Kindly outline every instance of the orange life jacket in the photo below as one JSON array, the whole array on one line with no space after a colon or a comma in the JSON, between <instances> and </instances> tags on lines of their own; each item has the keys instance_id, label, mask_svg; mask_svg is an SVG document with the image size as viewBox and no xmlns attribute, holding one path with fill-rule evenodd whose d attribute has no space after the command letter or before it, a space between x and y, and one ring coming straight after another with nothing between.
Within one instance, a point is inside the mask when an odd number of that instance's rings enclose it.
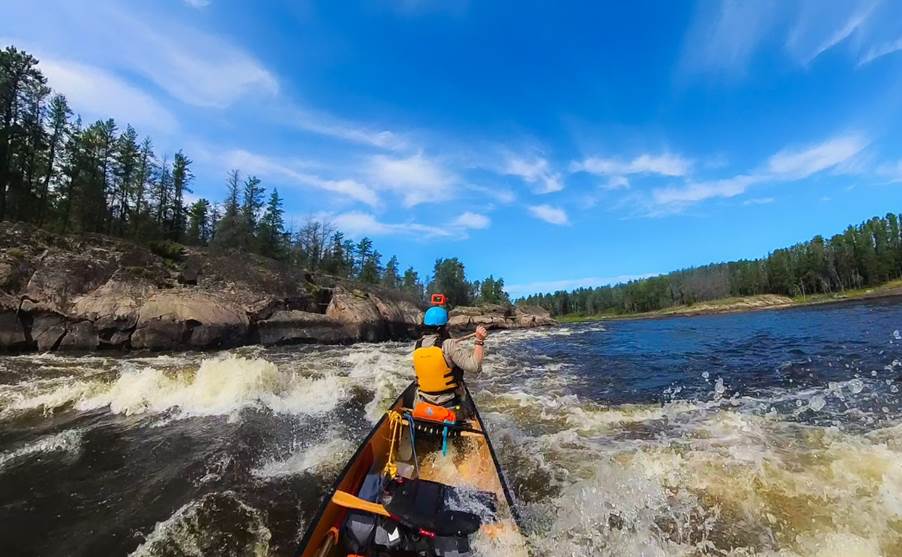
<instances>
[{"instance_id":1,"label":"orange life jacket","mask_svg":"<svg viewBox=\"0 0 902 557\"><path fill-rule=\"evenodd\" d=\"M418 389L422 392L429 395L439 395L453 392L457 389L462 378L460 370L447 364L441 345L436 346L422 347L423 339L419 339L413 354L413 360L417 381Z\"/></svg>"}]
</instances>

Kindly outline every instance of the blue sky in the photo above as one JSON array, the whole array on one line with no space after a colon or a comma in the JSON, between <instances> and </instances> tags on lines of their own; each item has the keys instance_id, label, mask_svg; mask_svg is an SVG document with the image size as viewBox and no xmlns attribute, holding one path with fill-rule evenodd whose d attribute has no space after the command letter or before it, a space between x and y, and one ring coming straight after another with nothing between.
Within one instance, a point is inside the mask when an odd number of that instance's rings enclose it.
<instances>
[{"instance_id":1,"label":"blue sky","mask_svg":"<svg viewBox=\"0 0 902 557\"><path fill-rule=\"evenodd\" d=\"M183 148L194 161L195 195L221 200L228 168L259 176L284 196L290 221L299 224L311 216L327 219L353 237L370 235L386 256L394 254L426 275L437 257L461 256L472 278L503 275L512 294L596 284L722 260L763 256L769 251L902 207L902 4L888 1L817 1L580 3L377 0L354 2L247 2L234 0L74 1L6 0L0 39L35 53L50 81L86 119L111 116L152 137L160 154Z\"/></svg>"}]
</instances>

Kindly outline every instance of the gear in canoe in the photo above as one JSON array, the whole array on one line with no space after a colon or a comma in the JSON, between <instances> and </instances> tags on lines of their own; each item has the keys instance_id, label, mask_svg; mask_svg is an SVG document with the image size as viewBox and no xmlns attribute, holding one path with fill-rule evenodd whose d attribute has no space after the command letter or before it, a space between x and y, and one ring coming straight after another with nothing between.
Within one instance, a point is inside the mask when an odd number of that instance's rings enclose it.
<instances>
[{"instance_id":1,"label":"gear in canoe","mask_svg":"<svg viewBox=\"0 0 902 557\"><path fill-rule=\"evenodd\" d=\"M468 353L463 340L449 338L444 296L434 295L433 305L424 317L425 334L417 343L413 358L416 380L402 393L368 435L339 476L310 525L298 549L297 557L408 556L463 557L471 555L474 536L485 536L491 539L519 539L518 515L485 428L462 377L465 372L478 373L481 369L486 330L477 329L475 349ZM514 544L514 554L525 554L521 544Z\"/></svg>"}]
</instances>

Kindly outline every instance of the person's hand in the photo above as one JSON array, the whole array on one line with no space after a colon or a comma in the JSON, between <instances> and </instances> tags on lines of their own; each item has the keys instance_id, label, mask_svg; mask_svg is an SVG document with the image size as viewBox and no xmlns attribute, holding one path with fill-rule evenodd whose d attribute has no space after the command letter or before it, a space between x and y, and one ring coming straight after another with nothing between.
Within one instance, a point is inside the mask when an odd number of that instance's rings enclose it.
<instances>
[{"instance_id":1,"label":"person's hand","mask_svg":"<svg viewBox=\"0 0 902 557\"><path fill-rule=\"evenodd\" d=\"M475 338L480 341L484 341L486 338L488 334L488 332L485 327L481 326L477 326L475 333Z\"/></svg>"}]
</instances>

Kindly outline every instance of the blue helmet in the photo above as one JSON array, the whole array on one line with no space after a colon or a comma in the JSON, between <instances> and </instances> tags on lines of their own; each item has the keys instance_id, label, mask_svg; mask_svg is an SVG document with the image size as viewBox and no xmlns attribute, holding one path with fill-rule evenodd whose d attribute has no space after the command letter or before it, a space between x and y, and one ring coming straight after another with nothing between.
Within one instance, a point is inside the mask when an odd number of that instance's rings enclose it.
<instances>
[{"instance_id":1,"label":"blue helmet","mask_svg":"<svg viewBox=\"0 0 902 557\"><path fill-rule=\"evenodd\" d=\"M430 308L425 312L424 319L424 326L438 327L446 325L448 322L448 313L446 309L442 307L435 306Z\"/></svg>"}]
</instances>

